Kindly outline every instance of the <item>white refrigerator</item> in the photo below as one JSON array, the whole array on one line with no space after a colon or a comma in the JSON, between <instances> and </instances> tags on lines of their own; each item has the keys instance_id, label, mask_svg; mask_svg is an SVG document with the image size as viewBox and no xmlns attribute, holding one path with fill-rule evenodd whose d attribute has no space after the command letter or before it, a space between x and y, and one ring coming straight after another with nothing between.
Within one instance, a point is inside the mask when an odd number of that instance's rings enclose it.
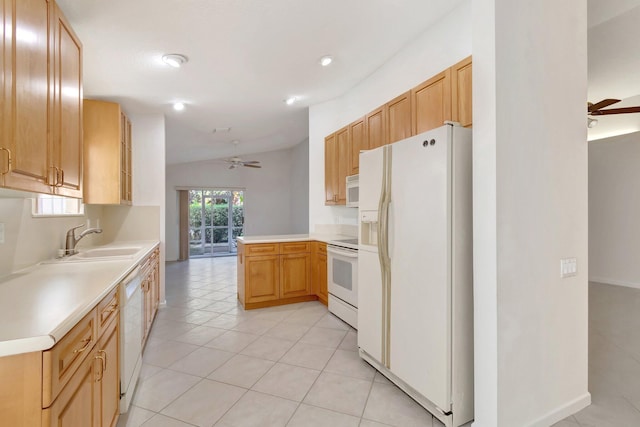
<instances>
[{"instance_id":1,"label":"white refrigerator","mask_svg":"<svg viewBox=\"0 0 640 427\"><path fill-rule=\"evenodd\" d=\"M473 419L472 196L471 130L451 123L408 139L360 154L359 249L358 256L359 291L358 298L358 344L361 356L428 410L447 426L459 426Z\"/></svg>"}]
</instances>

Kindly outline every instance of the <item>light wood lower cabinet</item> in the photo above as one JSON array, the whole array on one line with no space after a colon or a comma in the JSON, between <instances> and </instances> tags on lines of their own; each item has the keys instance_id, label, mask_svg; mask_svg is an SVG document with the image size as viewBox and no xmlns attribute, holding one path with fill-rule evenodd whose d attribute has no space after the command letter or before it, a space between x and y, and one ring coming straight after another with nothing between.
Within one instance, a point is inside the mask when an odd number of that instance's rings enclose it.
<instances>
[{"instance_id":1,"label":"light wood lower cabinet","mask_svg":"<svg viewBox=\"0 0 640 427\"><path fill-rule=\"evenodd\" d=\"M319 301L326 305L328 304L327 275L327 260L326 243L315 241L312 245L312 257L311 261L312 265L312 287L313 293L317 295Z\"/></svg>"},{"instance_id":2,"label":"light wood lower cabinet","mask_svg":"<svg viewBox=\"0 0 640 427\"><path fill-rule=\"evenodd\" d=\"M256 244L246 244L238 242L238 297L245 309L249 309L314 300L318 297L313 292L311 282L311 242L296 242Z\"/></svg>"},{"instance_id":3,"label":"light wood lower cabinet","mask_svg":"<svg viewBox=\"0 0 640 427\"><path fill-rule=\"evenodd\" d=\"M15 427L30 427L34 426L51 427L114 427L117 423L119 412L120 320L118 302L118 287L95 307L52 348L45 351L22 354L0 358L0 424Z\"/></svg>"},{"instance_id":4,"label":"light wood lower cabinet","mask_svg":"<svg viewBox=\"0 0 640 427\"><path fill-rule=\"evenodd\" d=\"M71 381L49 408L43 410L43 426L57 427L92 426L101 426L99 394L100 390L99 382L100 378L99 373L102 368L100 365L101 361L97 359L98 349L94 348L88 354L81 366L74 374Z\"/></svg>"},{"instance_id":5,"label":"light wood lower cabinet","mask_svg":"<svg viewBox=\"0 0 640 427\"><path fill-rule=\"evenodd\" d=\"M311 256L309 252L305 253L280 255L280 284L281 298L286 298L304 296L311 294L310 272L310 266Z\"/></svg>"},{"instance_id":6,"label":"light wood lower cabinet","mask_svg":"<svg viewBox=\"0 0 640 427\"><path fill-rule=\"evenodd\" d=\"M155 249L146 259L141 262L141 267L142 281L141 288L143 295L143 346L147 339L159 304L159 249Z\"/></svg>"}]
</instances>

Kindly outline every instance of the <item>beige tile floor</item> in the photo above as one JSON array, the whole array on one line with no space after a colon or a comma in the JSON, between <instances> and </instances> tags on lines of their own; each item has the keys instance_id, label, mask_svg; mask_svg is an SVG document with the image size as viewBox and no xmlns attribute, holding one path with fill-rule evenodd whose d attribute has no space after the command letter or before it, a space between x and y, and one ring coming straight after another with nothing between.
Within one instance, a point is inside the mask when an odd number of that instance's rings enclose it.
<instances>
[{"instance_id":1,"label":"beige tile floor","mask_svg":"<svg viewBox=\"0 0 640 427\"><path fill-rule=\"evenodd\" d=\"M329 313L324 306L316 302L304 303L245 312L236 300L236 259L232 257L195 259L187 262L166 264L167 305L159 311L146 347L142 372L130 412L121 416L118 427L176 427L193 426L240 427L249 426L272 427L359 427L437 427L442 425L422 408L358 357L355 331ZM590 294L590 385L595 404L555 425L561 427L640 426L640 291L603 285L592 284ZM637 320L631 323L625 314L634 309Z\"/></svg>"}]
</instances>

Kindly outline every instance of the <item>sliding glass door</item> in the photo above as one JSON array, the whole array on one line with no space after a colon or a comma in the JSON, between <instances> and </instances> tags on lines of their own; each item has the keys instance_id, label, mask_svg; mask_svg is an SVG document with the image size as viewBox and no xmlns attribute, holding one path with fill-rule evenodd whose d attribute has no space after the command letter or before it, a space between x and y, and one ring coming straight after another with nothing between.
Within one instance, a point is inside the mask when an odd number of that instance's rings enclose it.
<instances>
[{"instance_id":1,"label":"sliding glass door","mask_svg":"<svg viewBox=\"0 0 640 427\"><path fill-rule=\"evenodd\" d=\"M243 203L244 198L243 191L231 190L189 190L189 220L190 236L189 253L190 257L236 255L237 250L236 237L243 235L244 214Z\"/></svg>"}]
</instances>

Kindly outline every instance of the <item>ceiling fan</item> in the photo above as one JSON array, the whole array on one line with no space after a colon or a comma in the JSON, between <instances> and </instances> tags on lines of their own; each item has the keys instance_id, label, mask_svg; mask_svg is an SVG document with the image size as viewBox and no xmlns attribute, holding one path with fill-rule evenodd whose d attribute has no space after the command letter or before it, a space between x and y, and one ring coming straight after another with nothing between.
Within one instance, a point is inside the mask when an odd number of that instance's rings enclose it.
<instances>
[{"instance_id":1,"label":"ceiling fan","mask_svg":"<svg viewBox=\"0 0 640 427\"><path fill-rule=\"evenodd\" d=\"M239 157L236 156L228 159L224 159L224 161L230 164L229 169L234 169L240 167L261 168L262 166L258 164L261 162L257 161L244 161Z\"/></svg>"},{"instance_id":2,"label":"ceiling fan","mask_svg":"<svg viewBox=\"0 0 640 427\"><path fill-rule=\"evenodd\" d=\"M640 113L640 106L608 109L604 110L602 109L604 108L621 101L617 99L606 99L601 101L594 104L592 103L588 103L588 115L596 116L605 115L615 114L632 113Z\"/></svg>"}]
</instances>

